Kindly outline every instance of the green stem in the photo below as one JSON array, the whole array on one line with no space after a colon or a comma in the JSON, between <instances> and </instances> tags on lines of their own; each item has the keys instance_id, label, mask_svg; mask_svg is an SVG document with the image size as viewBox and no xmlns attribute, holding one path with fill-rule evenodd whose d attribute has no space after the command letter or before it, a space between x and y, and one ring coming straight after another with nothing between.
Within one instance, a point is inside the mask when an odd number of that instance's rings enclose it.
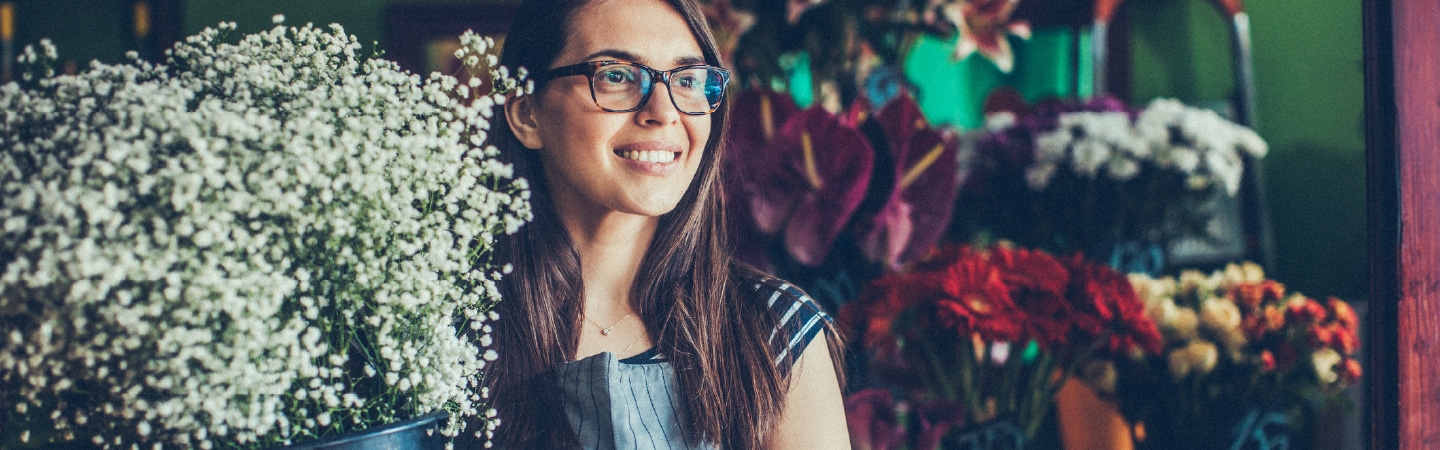
<instances>
[{"instance_id":1,"label":"green stem","mask_svg":"<svg viewBox=\"0 0 1440 450\"><path fill-rule=\"evenodd\" d=\"M956 399L953 385L950 383L945 375L949 371L946 371L935 350L932 343L927 339L919 339L920 345L930 367L930 375L926 377L931 380L931 385L938 387L941 396L946 399ZM963 384L968 384L969 372L964 370L959 370Z\"/></svg>"}]
</instances>

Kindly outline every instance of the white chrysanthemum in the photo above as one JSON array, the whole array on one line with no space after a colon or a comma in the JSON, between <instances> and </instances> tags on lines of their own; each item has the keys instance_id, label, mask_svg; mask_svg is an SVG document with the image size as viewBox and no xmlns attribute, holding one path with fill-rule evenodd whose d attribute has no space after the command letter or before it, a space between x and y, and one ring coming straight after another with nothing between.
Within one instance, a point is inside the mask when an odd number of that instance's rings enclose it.
<instances>
[{"instance_id":1,"label":"white chrysanthemum","mask_svg":"<svg viewBox=\"0 0 1440 450\"><path fill-rule=\"evenodd\" d=\"M1238 192L1244 168L1244 156L1259 158L1269 152L1266 144L1254 131L1226 120L1210 110L1189 107L1174 99L1156 99L1132 121L1126 112L1078 112L1059 114L1057 129L1035 136L1035 159L1027 173L1029 184L1037 189L1047 186L1055 165L1066 163L1078 175L1093 179L1102 173L1117 181L1127 181L1141 175L1147 166L1181 173L1186 189L1203 190L1216 186L1223 188L1227 194L1234 195Z\"/></svg>"},{"instance_id":2,"label":"white chrysanthemum","mask_svg":"<svg viewBox=\"0 0 1440 450\"><path fill-rule=\"evenodd\" d=\"M1313 351L1311 357L1312 363L1318 380L1324 384L1329 384L1334 383L1339 380L1339 374L1337 370L1337 366L1342 363L1344 358L1334 348L1327 347Z\"/></svg>"},{"instance_id":3,"label":"white chrysanthemum","mask_svg":"<svg viewBox=\"0 0 1440 450\"><path fill-rule=\"evenodd\" d=\"M0 207L0 314L18 326L0 344L0 376L16 411L72 437L115 447L148 442L186 447L268 447L312 435L306 424L353 429L440 410L452 414L444 435L455 436L482 409L473 391L486 361L495 360L487 326L473 332L468 323L492 316L500 270L489 257L495 234L513 232L530 217L526 187L483 141L492 112L452 95L465 86L446 76L421 77L400 70L392 61L356 58L359 44L341 28L277 27L227 44L219 37L236 29L228 23L186 39L172 50L164 67L137 60L123 65L93 64L86 73L0 86L0 196L7 199ZM54 59L52 46L39 53L28 48L21 62L32 64ZM85 402L64 401L74 388L93 393ZM521 80L500 78L496 83L519 94ZM499 93L485 95L492 105L504 101Z\"/></svg>"}]
</instances>

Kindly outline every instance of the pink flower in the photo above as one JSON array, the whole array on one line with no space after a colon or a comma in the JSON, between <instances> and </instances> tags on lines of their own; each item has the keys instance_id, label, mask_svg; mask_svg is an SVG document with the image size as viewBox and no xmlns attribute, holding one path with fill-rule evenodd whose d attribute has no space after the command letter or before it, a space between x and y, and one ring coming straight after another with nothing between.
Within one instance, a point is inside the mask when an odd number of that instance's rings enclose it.
<instances>
[{"instance_id":1,"label":"pink flower","mask_svg":"<svg viewBox=\"0 0 1440 450\"><path fill-rule=\"evenodd\" d=\"M1031 28L1027 22L1009 20L1020 0L931 0L934 9L927 9L927 18L933 17L932 11L938 10L940 16L958 30L959 37L953 57L959 61L978 51L981 55L994 62L1002 72L1008 73L1014 69L1014 57L1007 36L1012 35L1028 40L1031 35Z\"/></svg>"}]
</instances>

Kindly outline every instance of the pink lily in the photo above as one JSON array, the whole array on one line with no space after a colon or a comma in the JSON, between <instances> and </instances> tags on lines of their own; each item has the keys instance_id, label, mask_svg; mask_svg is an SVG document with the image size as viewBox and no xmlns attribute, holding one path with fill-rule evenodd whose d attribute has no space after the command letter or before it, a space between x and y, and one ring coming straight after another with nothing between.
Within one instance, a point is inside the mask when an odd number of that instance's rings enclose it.
<instances>
[{"instance_id":1,"label":"pink lily","mask_svg":"<svg viewBox=\"0 0 1440 450\"><path fill-rule=\"evenodd\" d=\"M1006 36L1013 35L1027 40L1033 35L1029 24L1022 20L1011 21L1011 16L1020 0L931 0L931 5L938 10L945 20L954 26L960 35L952 58L959 62L977 51L983 56L995 63L1002 72L1009 73L1014 69L1014 58L1013 51ZM927 7L927 17L933 17L933 13Z\"/></svg>"}]
</instances>

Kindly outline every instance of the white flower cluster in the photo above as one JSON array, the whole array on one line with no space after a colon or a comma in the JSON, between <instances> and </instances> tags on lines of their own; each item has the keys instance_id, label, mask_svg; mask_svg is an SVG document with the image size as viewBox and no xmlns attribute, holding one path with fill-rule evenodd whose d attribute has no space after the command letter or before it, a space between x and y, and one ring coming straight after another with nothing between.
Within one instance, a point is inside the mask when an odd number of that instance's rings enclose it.
<instances>
[{"instance_id":1,"label":"white flower cluster","mask_svg":"<svg viewBox=\"0 0 1440 450\"><path fill-rule=\"evenodd\" d=\"M1232 197L1238 192L1244 167L1242 154L1257 158L1263 157L1268 149L1266 143L1252 130L1224 119L1212 110L1188 107L1174 99L1156 99L1132 122L1126 112L1079 112L1060 114L1058 128L1035 136L1035 160L1026 173L1028 183L1034 190L1044 190L1059 167L1067 165L1082 177L1095 178L1103 171L1110 179L1123 182L1133 179L1148 165L1164 170L1176 171L1186 176L1188 188L1200 191L1219 185Z\"/></svg>"},{"instance_id":2,"label":"white flower cluster","mask_svg":"<svg viewBox=\"0 0 1440 450\"><path fill-rule=\"evenodd\" d=\"M494 428L494 415L478 382L486 364L496 358L489 334L501 268L490 257L496 234L513 232L531 217L526 184L484 144L493 108L505 100L502 92L477 96L451 76L414 76L387 60L356 58L360 45L339 26L276 27L229 43L235 24L222 24L176 44L165 66L136 60L120 65L93 64L81 75L51 77L0 87L0 322L6 326L0 340L0 403L62 439L88 441L106 447L170 444L185 447L265 447L307 440L444 410L452 415L444 434L455 437L471 417ZM467 33L467 51L480 52L492 43ZM495 84L523 94L507 73Z\"/></svg>"}]
</instances>

